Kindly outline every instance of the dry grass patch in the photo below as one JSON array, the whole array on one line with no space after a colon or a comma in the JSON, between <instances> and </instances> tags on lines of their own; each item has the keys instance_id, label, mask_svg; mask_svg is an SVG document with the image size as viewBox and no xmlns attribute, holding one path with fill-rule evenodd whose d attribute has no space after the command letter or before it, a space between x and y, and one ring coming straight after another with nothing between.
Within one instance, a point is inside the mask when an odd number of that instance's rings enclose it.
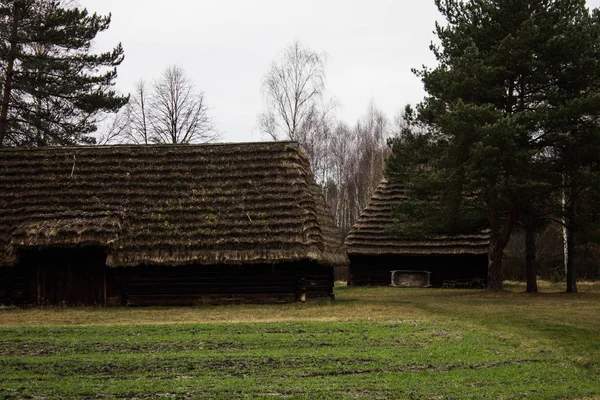
<instances>
[{"instance_id":1,"label":"dry grass patch","mask_svg":"<svg viewBox=\"0 0 600 400\"><path fill-rule=\"evenodd\" d=\"M520 282L506 282L506 292L492 293L480 290L428 289L403 289L387 287L353 288L342 286L336 287L337 300L286 304L234 304L217 306L207 305L192 307L169 307L109 308L95 307L63 308L59 307L43 308L7 309L0 310L0 326L103 326L195 323L193 324L313 321L320 322L370 320L377 321L414 319L412 320L437 320L445 318L454 318L460 315L467 318L500 320L535 315L536 319L548 321L557 319L577 324L594 324L600 314L600 282L580 282L579 286L581 293L574 295L565 294L561 285L541 281L539 294L524 294L525 286Z\"/></svg>"}]
</instances>

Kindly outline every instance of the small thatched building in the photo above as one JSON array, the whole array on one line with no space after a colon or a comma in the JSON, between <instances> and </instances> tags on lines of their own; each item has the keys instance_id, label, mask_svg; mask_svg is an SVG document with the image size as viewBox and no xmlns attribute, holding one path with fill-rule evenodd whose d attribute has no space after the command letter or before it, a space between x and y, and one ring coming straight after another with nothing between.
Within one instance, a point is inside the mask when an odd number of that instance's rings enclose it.
<instances>
[{"instance_id":1,"label":"small thatched building","mask_svg":"<svg viewBox=\"0 0 600 400\"><path fill-rule=\"evenodd\" d=\"M477 280L483 283L487 277L487 255L489 243L489 234L483 233L450 236L444 235L436 236L425 239L409 239L396 237L387 231L393 222L393 206L406 199L405 189L400 181L384 179L377 188L368 205L345 240L350 260L350 285L389 285L391 281L391 270L430 271L431 285L438 286L452 282L466 282Z\"/></svg>"},{"instance_id":2,"label":"small thatched building","mask_svg":"<svg viewBox=\"0 0 600 400\"><path fill-rule=\"evenodd\" d=\"M289 300L333 296L333 266L348 263L340 234L313 177L304 151L294 142L273 142L213 145L126 146L0 149L0 303L33 304L194 304L199 302L233 300Z\"/></svg>"}]
</instances>

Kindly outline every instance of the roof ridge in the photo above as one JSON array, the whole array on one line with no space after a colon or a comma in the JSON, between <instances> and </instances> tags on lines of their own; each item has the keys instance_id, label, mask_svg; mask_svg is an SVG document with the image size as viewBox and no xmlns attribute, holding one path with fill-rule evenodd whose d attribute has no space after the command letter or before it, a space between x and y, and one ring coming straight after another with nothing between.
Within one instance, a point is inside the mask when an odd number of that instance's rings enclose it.
<instances>
[{"instance_id":1,"label":"roof ridge","mask_svg":"<svg viewBox=\"0 0 600 400\"><path fill-rule=\"evenodd\" d=\"M0 148L0 152L7 151L32 151L86 149L98 149L117 148L121 149L128 148L192 148L230 146L238 146L242 145L249 146L263 145L267 146L288 145L295 147L300 147L299 141L287 140L285 141L264 141L242 142L226 142L204 143L176 144L121 144L99 145L84 145L62 146L38 146L6 147Z\"/></svg>"}]
</instances>

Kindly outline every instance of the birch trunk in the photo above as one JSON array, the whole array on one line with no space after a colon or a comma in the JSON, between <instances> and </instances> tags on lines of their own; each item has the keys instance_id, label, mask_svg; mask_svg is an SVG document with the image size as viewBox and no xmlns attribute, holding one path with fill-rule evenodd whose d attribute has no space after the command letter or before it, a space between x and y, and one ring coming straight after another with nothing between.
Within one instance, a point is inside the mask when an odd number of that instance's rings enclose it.
<instances>
[{"instance_id":1,"label":"birch trunk","mask_svg":"<svg viewBox=\"0 0 600 400\"><path fill-rule=\"evenodd\" d=\"M577 232L577 208L578 202L576 188L571 188L570 200L567 206L567 221L566 225L567 231L567 265L566 278L567 284L566 293L577 293L576 276L577 278L576 267L576 263L575 256L576 258Z\"/></svg>"}]
</instances>

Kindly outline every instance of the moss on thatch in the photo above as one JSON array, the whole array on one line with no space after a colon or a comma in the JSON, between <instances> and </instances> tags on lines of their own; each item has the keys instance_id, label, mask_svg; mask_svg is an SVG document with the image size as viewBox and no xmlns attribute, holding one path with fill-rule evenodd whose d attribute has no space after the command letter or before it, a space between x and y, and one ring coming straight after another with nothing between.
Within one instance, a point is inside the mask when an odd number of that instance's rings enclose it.
<instances>
[{"instance_id":1,"label":"moss on thatch","mask_svg":"<svg viewBox=\"0 0 600 400\"><path fill-rule=\"evenodd\" d=\"M212 145L132 146L0 149L0 265L12 265L17 261L20 250L27 248L82 246L98 246L106 248L108 264L112 266L206 264L272 263L309 260L331 265L345 264L347 259L337 228L311 173L306 155L296 143L287 142Z\"/></svg>"}]
</instances>

